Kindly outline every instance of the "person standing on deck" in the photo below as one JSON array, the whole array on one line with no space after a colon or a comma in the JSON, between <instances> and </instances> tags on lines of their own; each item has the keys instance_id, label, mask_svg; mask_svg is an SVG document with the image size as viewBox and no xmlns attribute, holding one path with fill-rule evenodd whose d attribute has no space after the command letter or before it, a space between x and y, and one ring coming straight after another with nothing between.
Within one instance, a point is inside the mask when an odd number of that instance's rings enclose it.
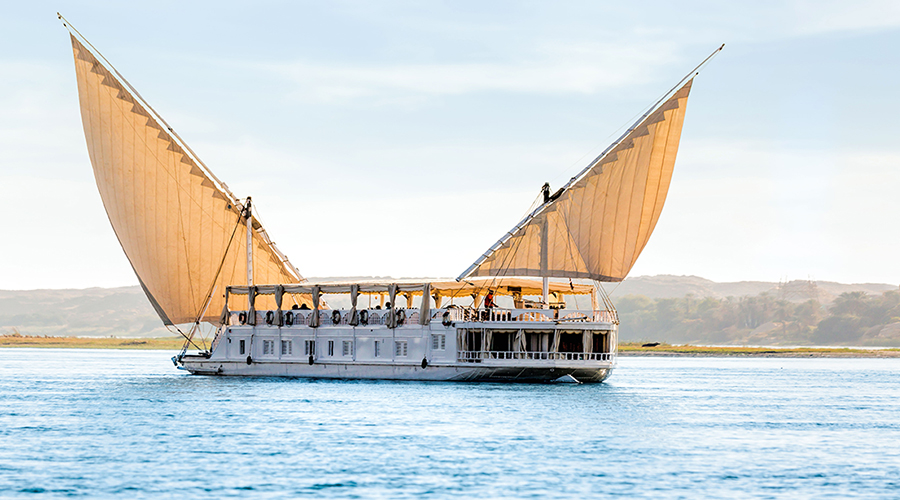
<instances>
[{"instance_id":1,"label":"person standing on deck","mask_svg":"<svg viewBox=\"0 0 900 500\"><path fill-rule=\"evenodd\" d=\"M489 309L495 307L494 297L492 289L491 291L490 289L485 297L484 304L485 309Z\"/></svg>"}]
</instances>

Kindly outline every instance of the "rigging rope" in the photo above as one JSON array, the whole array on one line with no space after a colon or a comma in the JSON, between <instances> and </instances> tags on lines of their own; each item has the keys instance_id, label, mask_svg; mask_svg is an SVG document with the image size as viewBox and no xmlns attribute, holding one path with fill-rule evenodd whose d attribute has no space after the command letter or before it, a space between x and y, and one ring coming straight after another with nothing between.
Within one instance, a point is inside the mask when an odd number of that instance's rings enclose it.
<instances>
[{"instance_id":1,"label":"rigging rope","mask_svg":"<svg viewBox=\"0 0 900 500\"><path fill-rule=\"evenodd\" d=\"M188 341L191 341L195 331L199 329L200 323L211 301L216 289L218 279L227 257L238 228L241 226L242 214L239 214L231 235L215 275L212 281L211 287L204 304L195 321ZM188 344L186 342L182 350L182 356L186 350ZM206 343L204 337L203 342L205 349Z\"/></svg>"}]
</instances>

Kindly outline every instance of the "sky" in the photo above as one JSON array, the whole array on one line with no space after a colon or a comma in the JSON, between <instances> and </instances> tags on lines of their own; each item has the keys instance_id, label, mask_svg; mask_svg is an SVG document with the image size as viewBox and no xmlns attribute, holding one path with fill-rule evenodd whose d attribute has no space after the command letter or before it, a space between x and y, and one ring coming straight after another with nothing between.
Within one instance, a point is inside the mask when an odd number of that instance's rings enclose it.
<instances>
[{"instance_id":1,"label":"sky","mask_svg":"<svg viewBox=\"0 0 900 500\"><path fill-rule=\"evenodd\" d=\"M0 289L73 288L138 284L107 220L93 177L81 126L71 44L56 14L58 8L116 67L238 197L249 196L274 241L304 276L455 277L521 219L546 180L556 189L579 171L643 110L723 42L727 46L694 81L671 188L657 228L630 275L695 275L718 281L812 279L825 281L900 283L900 126L895 117L900 115L900 3L891 1L667 2L386 1L382 2L123 2L8 2L0 23L0 193L5 207L0 262Z\"/></svg>"}]
</instances>

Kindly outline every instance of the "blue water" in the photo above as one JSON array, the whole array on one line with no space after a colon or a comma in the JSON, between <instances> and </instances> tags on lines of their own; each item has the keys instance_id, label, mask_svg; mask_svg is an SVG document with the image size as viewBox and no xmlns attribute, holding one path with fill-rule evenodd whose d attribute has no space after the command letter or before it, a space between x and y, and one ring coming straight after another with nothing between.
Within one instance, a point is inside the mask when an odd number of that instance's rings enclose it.
<instances>
[{"instance_id":1,"label":"blue water","mask_svg":"<svg viewBox=\"0 0 900 500\"><path fill-rule=\"evenodd\" d=\"M610 379L601 385L524 385L326 381L194 377L175 370L164 351L135 351L0 349L0 497L57 497L68 496L136 498L183 497L518 498L588 497L667 498L899 498L900 490L900 360L825 359L623 358Z\"/></svg>"}]
</instances>

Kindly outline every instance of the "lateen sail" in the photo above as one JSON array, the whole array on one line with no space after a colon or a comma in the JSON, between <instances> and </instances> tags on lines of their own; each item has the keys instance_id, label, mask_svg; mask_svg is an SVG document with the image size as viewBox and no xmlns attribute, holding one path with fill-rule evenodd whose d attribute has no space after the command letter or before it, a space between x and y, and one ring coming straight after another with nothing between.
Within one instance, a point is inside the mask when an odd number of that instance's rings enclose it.
<instances>
[{"instance_id":1,"label":"lateen sail","mask_svg":"<svg viewBox=\"0 0 900 500\"><path fill-rule=\"evenodd\" d=\"M201 320L218 324L227 285L246 283L246 223L240 215L242 206L227 189L213 181L206 172L135 95L76 38L72 36L82 118L89 154L98 188L111 224L146 294L165 324L193 323L203 311ZM254 281L260 283L298 283L304 280L272 243L260 225L254 221L253 267ZM211 292L211 302L204 308Z\"/></svg>"},{"instance_id":2,"label":"lateen sail","mask_svg":"<svg viewBox=\"0 0 900 500\"><path fill-rule=\"evenodd\" d=\"M647 242L656 224L666 198L678 148L686 105L692 81L691 79L641 122L611 150L599 158L579 177L566 187L558 198L545 204L528 217L470 267L460 278L471 276L528 276L586 278L602 281L621 281L631 269Z\"/></svg>"}]
</instances>

